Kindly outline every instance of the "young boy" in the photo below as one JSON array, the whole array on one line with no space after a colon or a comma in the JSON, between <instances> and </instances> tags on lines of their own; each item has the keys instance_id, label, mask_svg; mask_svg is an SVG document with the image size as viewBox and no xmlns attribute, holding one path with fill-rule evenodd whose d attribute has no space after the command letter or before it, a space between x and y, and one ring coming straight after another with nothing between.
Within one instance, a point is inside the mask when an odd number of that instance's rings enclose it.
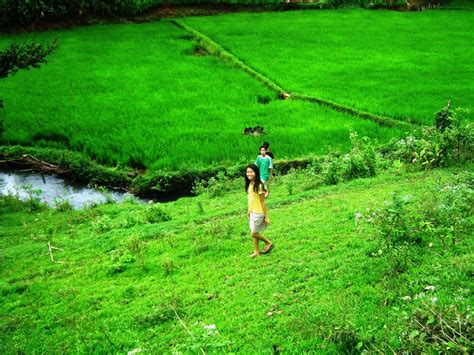
<instances>
[{"instance_id":1,"label":"young boy","mask_svg":"<svg viewBox=\"0 0 474 355\"><path fill-rule=\"evenodd\" d=\"M269 146L270 148L270 143L266 141L261 145L264 146L266 149L266 155L268 155L273 161L274 157L274 156L272 152L271 153Z\"/></svg>"},{"instance_id":2,"label":"young boy","mask_svg":"<svg viewBox=\"0 0 474 355\"><path fill-rule=\"evenodd\" d=\"M260 173L260 178L265 187L266 191L265 193L265 197L268 197L270 190L269 186L271 181L273 177L273 169L272 160L266 153L266 146L261 146L259 150L260 154L257 158L255 162L259 169Z\"/></svg>"}]
</instances>

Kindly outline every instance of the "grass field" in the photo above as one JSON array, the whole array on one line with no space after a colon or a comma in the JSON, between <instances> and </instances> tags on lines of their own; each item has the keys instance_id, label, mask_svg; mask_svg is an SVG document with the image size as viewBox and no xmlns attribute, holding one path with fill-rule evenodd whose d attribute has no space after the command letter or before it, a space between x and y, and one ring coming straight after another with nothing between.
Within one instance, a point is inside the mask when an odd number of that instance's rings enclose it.
<instances>
[{"instance_id":1,"label":"grass field","mask_svg":"<svg viewBox=\"0 0 474 355\"><path fill-rule=\"evenodd\" d=\"M474 22L474 11L435 11L415 12L369 11L351 9L332 11L302 11L260 14L245 13L221 16L187 18L182 20L210 37L255 69L265 74L287 90L330 100L365 111L402 119L411 118L416 122L430 125L434 113L450 99L458 106L472 107L474 100L474 66L472 61L474 36L472 29Z\"/></svg>"},{"instance_id":2,"label":"grass field","mask_svg":"<svg viewBox=\"0 0 474 355\"><path fill-rule=\"evenodd\" d=\"M315 189L303 174L277 178L268 201L271 224L266 234L277 245L270 255L252 259L247 257L252 248L245 216L246 198L240 179L226 184L227 191L216 199L206 194L161 205L105 205L82 211L60 212L53 210L31 212L7 199L0 199L1 256L0 353L33 352L126 352L139 348L147 353L186 352L221 352L268 353L276 348L284 352L323 351L328 353L359 350L380 351L430 351L429 340L424 344L413 320L421 313L428 316L426 305L438 310L457 310L464 320L472 303L472 237L443 246L438 239L428 239L416 248L416 257L402 273L392 273L388 256L371 257L380 247L380 239L368 224L356 223L355 214L367 214L367 209L382 208L394 191L413 196L415 202L425 200L434 185L448 182L464 168L409 174L385 174L376 178L355 180L346 184ZM64 251L53 250L56 263L52 263L48 254L48 242ZM472 350L472 342L463 344Z\"/></svg>"},{"instance_id":3,"label":"grass field","mask_svg":"<svg viewBox=\"0 0 474 355\"><path fill-rule=\"evenodd\" d=\"M193 52L194 44L187 32L166 21L146 24L101 25L54 32L0 37L0 47L32 37L44 42L59 37L59 49L40 70L23 71L0 82L0 96L6 102L1 114L6 131L2 143L58 147L83 152L100 163L170 170L184 170L212 165L232 165L239 161L250 161L256 154L256 148L265 140L270 141L278 159L292 159L335 150L346 151L349 146L349 131L355 131L383 142L400 135L400 129L380 128L376 124L309 103L294 100L278 101L275 94L253 78L219 59ZM343 10L339 11L297 11L277 13L244 13L228 15L188 18L181 20L216 41L246 63L289 91L318 97L368 112L403 119L409 116L419 123L431 124L434 113L452 99L455 106L471 107L474 98L472 53L472 11L429 11L421 13L403 13L382 11ZM242 134L244 127L264 126L266 135L260 137L249 137Z\"/></svg>"},{"instance_id":4,"label":"grass field","mask_svg":"<svg viewBox=\"0 0 474 355\"><path fill-rule=\"evenodd\" d=\"M206 166L213 163L232 164L241 159L247 161L255 156L259 145L268 139L279 158L293 158L326 152L330 149L347 150L349 133L353 131L385 141L401 133L398 129L380 128L376 124L306 103L280 101L259 82L213 57L190 55L194 43L182 37L187 33L168 22L147 24L111 25L96 26L27 36L46 41L59 36L60 45L58 51L50 56L49 63L38 70L23 71L0 82L0 97L4 98L5 142L27 145L52 145L85 152L94 159L105 164L129 164L158 169L183 169ZM249 137L242 134L244 127L264 126L266 134L262 137ZM3 37L1 43L5 45L14 39ZM258 103L259 98L270 99L268 104ZM24 40L20 35L15 41Z\"/></svg>"}]
</instances>

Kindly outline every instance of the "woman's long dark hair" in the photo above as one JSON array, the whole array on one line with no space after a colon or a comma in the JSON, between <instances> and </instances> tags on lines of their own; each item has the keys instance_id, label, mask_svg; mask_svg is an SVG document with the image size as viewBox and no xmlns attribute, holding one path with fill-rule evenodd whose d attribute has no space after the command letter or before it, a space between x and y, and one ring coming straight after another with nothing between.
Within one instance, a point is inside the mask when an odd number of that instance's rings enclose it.
<instances>
[{"instance_id":1,"label":"woman's long dark hair","mask_svg":"<svg viewBox=\"0 0 474 355\"><path fill-rule=\"evenodd\" d=\"M261 184L263 190L265 191L265 187L260 178L260 174L258 166L254 164L250 164L246 167L245 171L249 168L253 170L255 174L254 184L253 188L254 192L258 193ZM248 189L251 182L252 181L247 178L247 176L245 172L245 191L248 192Z\"/></svg>"}]
</instances>

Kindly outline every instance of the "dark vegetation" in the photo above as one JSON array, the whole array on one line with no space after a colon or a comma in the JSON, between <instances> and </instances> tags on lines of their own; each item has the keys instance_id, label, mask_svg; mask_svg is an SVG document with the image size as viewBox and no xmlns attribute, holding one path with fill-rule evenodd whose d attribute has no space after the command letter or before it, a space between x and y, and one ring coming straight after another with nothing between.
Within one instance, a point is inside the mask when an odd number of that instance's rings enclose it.
<instances>
[{"instance_id":1,"label":"dark vegetation","mask_svg":"<svg viewBox=\"0 0 474 355\"><path fill-rule=\"evenodd\" d=\"M0 79L16 74L20 69L39 68L41 63L47 63L46 58L49 55L57 48L57 40L56 40L50 44L46 45L38 43L27 43L20 45L15 43L10 45L9 47L0 53Z\"/></svg>"},{"instance_id":2,"label":"dark vegetation","mask_svg":"<svg viewBox=\"0 0 474 355\"><path fill-rule=\"evenodd\" d=\"M449 0L334 0L308 2L301 0L291 0L287 2L279 0L252 0L248 1L234 0L108 0L58 0L54 1L42 0L33 1L23 0L4 0L0 6L0 29L19 28L26 28L35 29L48 28L47 24L58 22L64 26L92 22L96 19L130 19L145 20L188 15L204 15L227 12L245 11L281 10L312 8L318 9L327 8L338 8L348 6L358 6L364 8L387 8L399 10L422 10L426 8L434 8L457 1Z\"/></svg>"}]
</instances>

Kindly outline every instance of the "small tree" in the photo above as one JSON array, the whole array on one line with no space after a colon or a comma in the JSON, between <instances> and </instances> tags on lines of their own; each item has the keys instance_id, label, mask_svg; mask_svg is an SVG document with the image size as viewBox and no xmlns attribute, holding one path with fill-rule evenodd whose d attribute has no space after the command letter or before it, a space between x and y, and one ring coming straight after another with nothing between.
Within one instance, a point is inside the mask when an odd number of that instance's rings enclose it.
<instances>
[{"instance_id":1,"label":"small tree","mask_svg":"<svg viewBox=\"0 0 474 355\"><path fill-rule=\"evenodd\" d=\"M39 68L41 63L47 63L46 57L56 49L58 40L56 38L51 44L45 45L38 43L27 43L22 45L12 44L5 50L0 53L0 79L16 74L20 69Z\"/></svg>"},{"instance_id":2,"label":"small tree","mask_svg":"<svg viewBox=\"0 0 474 355\"><path fill-rule=\"evenodd\" d=\"M3 79L9 76L14 75L21 69L39 68L42 63L47 64L46 57L54 51L57 47L58 40L56 38L52 43L45 45L38 43L26 43L22 45L12 44L3 51L0 52L0 79ZM4 130L3 120L0 120L0 138L2 137ZM0 108L3 108L3 100L0 99Z\"/></svg>"}]
</instances>

